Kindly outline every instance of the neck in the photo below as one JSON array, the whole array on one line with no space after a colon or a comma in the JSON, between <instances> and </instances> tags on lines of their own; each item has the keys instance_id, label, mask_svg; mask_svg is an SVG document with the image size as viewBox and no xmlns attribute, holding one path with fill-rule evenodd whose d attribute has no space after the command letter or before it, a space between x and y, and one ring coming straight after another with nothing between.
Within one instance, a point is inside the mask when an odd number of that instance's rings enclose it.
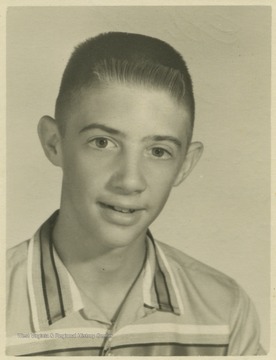
<instances>
[{"instance_id":1,"label":"neck","mask_svg":"<svg viewBox=\"0 0 276 360\"><path fill-rule=\"evenodd\" d=\"M97 234L86 234L81 227L76 227L70 219L66 218L61 211L60 211L53 233L53 240L56 251L66 267L75 280L97 284L98 286L115 283L114 282L128 283L139 270L141 267L145 256L146 246L145 237L146 239L146 232L129 242L127 246L113 247L102 244L102 242L97 236Z\"/></svg>"}]
</instances>

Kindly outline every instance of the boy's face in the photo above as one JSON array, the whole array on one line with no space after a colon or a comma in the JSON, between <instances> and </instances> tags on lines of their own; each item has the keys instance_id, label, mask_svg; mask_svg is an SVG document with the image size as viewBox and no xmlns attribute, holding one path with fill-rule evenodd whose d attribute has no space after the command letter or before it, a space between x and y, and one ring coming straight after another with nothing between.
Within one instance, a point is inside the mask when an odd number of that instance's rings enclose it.
<instances>
[{"instance_id":1,"label":"boy's face","mask_svg":"<svg viewBox=\"0 0 276 360\"><path fill-rule=\"evenodd\" d=\"M186 153L190 122L189 113L164 91L137 86L112 83L108 87L84 90L67 112L65 136L61 140L61 165L63 169L62 208L80 231L110 247L123 246L144 235L148 227L161 211L173 186L181 182L189 165L183 166Z\"/></svg>"}]
</instances>

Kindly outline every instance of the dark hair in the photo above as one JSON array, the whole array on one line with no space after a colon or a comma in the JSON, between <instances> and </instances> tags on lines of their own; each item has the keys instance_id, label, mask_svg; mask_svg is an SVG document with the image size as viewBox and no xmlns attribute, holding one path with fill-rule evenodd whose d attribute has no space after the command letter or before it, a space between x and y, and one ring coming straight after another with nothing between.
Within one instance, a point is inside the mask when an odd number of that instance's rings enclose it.
<instances>
[{"instance_id":1,"label":"dark hair","mask_svg":"<svg viewBox=\"0 0 276 360\"><path fill-rule=\"evenodd\" d=\"M66 106L76 95L76 93L82 89L114 81L121 83L131 83L145 85L149 87L165 89L180 103L185 104L189 109L191 116L191 133L193 127L195 106L194 101L192 81L187 66L181 55L171 46L165 42L158 39L143 35L130 33L116 32L110 32L101 34L87 40L76 47L69 60L63 75L56 103L55 117L56 117L60 131L64 134L64 122L62 114L65 110Z\"/></svg>"}]
</instances>

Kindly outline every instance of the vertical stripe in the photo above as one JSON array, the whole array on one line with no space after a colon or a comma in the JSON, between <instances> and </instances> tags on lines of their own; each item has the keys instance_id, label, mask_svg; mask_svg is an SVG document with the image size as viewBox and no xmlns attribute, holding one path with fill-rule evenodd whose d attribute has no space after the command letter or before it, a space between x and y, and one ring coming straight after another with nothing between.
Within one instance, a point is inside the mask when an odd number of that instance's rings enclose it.
<instances>
[{"instance_id":1,"label":"vertical stripe","mask_svg":"<svg viewBox=\"0 0 276 360\"><path fill-rule=\"evenodd\" d=\"M41 252L43 255L43 265L45 281L45 287L46 297L48 300L49 310L51 317L51 324L58 320L65 316L64 306L62 296L60 298L61 292L61 286L55 262L53 265L54 256L52 244L50 239L50 235L55 218L55 216L52 216L47 223L43 225L40 236L41 240Z\"/></svg>"},{"instance_id":2,"label":"vertical stripe","mask_svg":"<svg viewBox=\"0 0 276 360\"><path fill-rule=\"evenodd\" d=\"M177 300L179 307L181 315L182 314L184 313L184 308L180 294L174 277L171 269L163 252L159 246L157 245L159 244L155 244L157 249L164 264L170 276L171 282L175 292Z\"/></svg>"},{"instance_id":3,"label":"vertical stripe","mask_svg":"<svg viewBox=\"0 0 276 360\"><path fill-rule=\"evenodd\" d=\"M155 286L155 288L157 295L160 309L166 311L172 311L174 310L172 305L169 291L166 279L166 277L161 268L158 259L157 255L156 257L156 265L157 265L154 278ZM156 249L154 240L150 232L149 231L149 236L151 240L154 247L156 254Z\"/></svg>"},{"instance_id":4,"label":"vertical stripe","mask_svg":"<svg viewBox=\"0 0 276 360\"><path fill-rule=\"evenodd\" d=\"M32 274L33 274L33 256L34 238L32 238L29 243L28 251L27 266L27 282L28 290L31 306L31 310L34 329L35 331L39 331L40 329L39 325L38 314L35 297L34 290Z\"/></svg>"},{"instance_id":5,"label":"vertical stripe","mask_svg":"<svg viewBox=\"0 0 276 360\"><path fill-rule=\"evenodd\" d=\"M158 268L156 269L155 276L156 289L157 289L159 300L161 310L168 311L174 311L171 301L170 295L167 284L166 278L161 268L157 257L156 263Z\"/></svg>"},{"instance_id":6,"label":"vertical stripe","mask_svg":"<svg viewBox=\"0 0 276 360\"><path fill-rule=\"evenodd\" d=\"M83 306L78 290L66 269L56 253L53 245L50 241L50 236L52 227L56 218L57 212L55 212L40 228L36 233L31 244L31 252L29 258L29 280L31 309L35 324L35 331L47 329L49 325L71 313L69 312L80 310Z\"/></svg>"},{"instance_id":7,"label":"vertical stripe","mask_svg":"<svg viewBox=\"0 0 276 360\"><path fill-rule=\"evenodd\" d=\"M44 268L43 251L41 235L40 233L41 256L40 258L41 276L41 280L43 292L45 307L47 315L48 324L51 325L52 323L50 312L48 299L46 285L46 281Z\"/></svg>"},{"instance_id":8,"label":"vertical stripe","mask_svg":"<svg viewBox=\"0 0 276 360\"><path fill-rule=\"evenodd\" d=\"M153 274L150 261L150 256L151 250L150 248L149 249L148 258L145 267L144 277L143 282L143 293L144 303L150 305L152 305L151 292L151 288L153 276ZM149 247L152 246L151 245L151 243L149 243Z\"/></svg>"},{"instance_id":9,"label":"vertical stripe","mask_svg":"<svg viewBox=\"0 0 276 360\"><path fill-rule=\"evenodd\" d=\"M60 309L62 317L65 317L65 313L63 301L61 287L59 278L55 262L53 252L53 246L52 235L51 233L49 243L50 241L49 247L51 260L55 276L57 288L59 300L60 305Z\"/></svg>"},{"instance_id":10,"label":"vertical stripe","mask_svg":"<svg viewBox=\"0 0 276 360\"><path fill-rule=\"evenodd\" d=\"M154 288L158 304L158 308L161 310L162 309L161 306L159 295L158 289L157 288L156 279L154 276Z\"/></svg>"}]
</instances>

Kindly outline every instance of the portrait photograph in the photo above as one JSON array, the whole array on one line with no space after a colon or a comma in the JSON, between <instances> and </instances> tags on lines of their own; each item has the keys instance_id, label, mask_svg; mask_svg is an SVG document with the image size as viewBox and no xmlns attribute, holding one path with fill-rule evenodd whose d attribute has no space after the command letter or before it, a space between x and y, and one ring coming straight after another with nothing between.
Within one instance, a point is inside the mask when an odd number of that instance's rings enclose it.
<instances>
[{"instance_id":1,"label":"portrait photograph","mask_svg":"<svg viewBox=\"0 0 276 360\"><path fill-rule=\"evenodd\" d=\"M217 5L168 3L164 4L73 4L50 4L22 6L6 4L6 235L6 356L265 356L272 355L271 312L271 151L272 7L265 4L247 5L227 4Z\"/></svg>"}]
</instances>

